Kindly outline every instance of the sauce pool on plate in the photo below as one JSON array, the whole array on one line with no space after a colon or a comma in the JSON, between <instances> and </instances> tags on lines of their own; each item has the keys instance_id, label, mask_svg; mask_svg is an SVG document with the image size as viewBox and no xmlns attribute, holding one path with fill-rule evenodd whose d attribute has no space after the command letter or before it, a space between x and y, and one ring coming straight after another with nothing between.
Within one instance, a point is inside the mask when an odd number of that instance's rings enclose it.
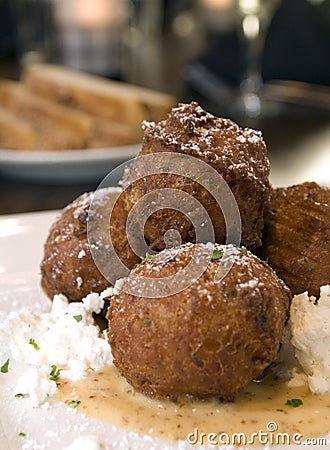
<instances>
[{"instance_id":1,"label":"sauce pool on plate","mask_svg":"<svg viewBox=\"0 0 330 450\"><path fill-rule=\"evenodd\" d=\"M259 383L252 382L237 395L234 402L222 403L216 399L208 400L198 400L187 398L174 402L169 400L149 398L135 391L119 373L115 367L111 365L102 371L91 373L84 379L77 382L61 381L55 398L77 408L81 412L106 423L145 435L175 440L186 440L192 444L216 443L221 445L236 443L243 445L250 444L262 445L267 442L275 444L292 444L303 443L306 439L325 436L329 432L330 414L330 393L318 396L311 394L306 383L288 383L276 377L267 377Z\"/></svg>"}]
</instances>

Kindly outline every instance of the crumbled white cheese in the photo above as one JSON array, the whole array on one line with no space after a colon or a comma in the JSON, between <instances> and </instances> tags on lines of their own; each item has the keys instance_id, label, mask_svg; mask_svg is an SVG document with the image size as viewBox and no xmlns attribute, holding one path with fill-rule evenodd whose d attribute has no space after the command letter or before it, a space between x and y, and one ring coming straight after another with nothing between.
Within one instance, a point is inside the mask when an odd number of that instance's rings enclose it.
<instances>
[{"instance_id":1,"label":"crumbled white cheese","mask_svg":"<svg viewBox=\"0 0 330 450\"><path fill-rule=\"evenodd\" d=\"M122 278L118 279L115 283L113 291L114 294L119 294L122 289L123 286L125 282L125 278Z\"/></svg>"},{"instance_id":2,"label":"crumbled white cheese","mask_svg":"<svg viewBox=\"0 0 330 450\"><path fill-rule=\"evenodd\" d=\"M99 297L102 301L103 300L109 297L114 293L114 288L112 287L110 287L106 289L100 293Z\"/></svg>"},{"instance_id":3,"label":"crumbled white cheese","mask_svg":"<svg viewBox=\"0 0 330 450\"><path fill-rule=\"evenodd\" d=\"M0 324L0 361L10 360L9 368L12 362L22 363L31 366L31 370L23 375L16 388L15 393L22 394L29 394L30 401L35 406L40 404L49 396L53 396L56 383L50 382L49 375L54 364L60 372L60 378L75 381L84 377L91 370L99 370L112 361L111 351L104 334L101 333L93 318L92 313L99 313L104 305L104 299L111 294L113 289L109 289L100 295L96 293L89 294L82 302L69 303L66 297L61 294L55 296L50 311L40 315L34 314L28 309L11 312Z\"/></svg>"},{"instance_id":4,"label":"crumbled white cheese","mask_svg":"<svg viewBox=\"0 0 330 450\"><path fill-rule=\"evenodd\" d=\"M104 447L99 444L96 437L92 436L82 436L77 438L64 450L102 450Z\"/></svg>"},{"instance_id":5,"label":"crumbled white cheese","mask_svg":"<svg viewBox=\"0 0 330 450\"><path fill-rule=\"evenodd\" d=\"M104 299L97 293L91 293L86 296L82 301L87 312L91 313L94 312L98 314L100 313L104 305Z\"/></svg>"},{"instance_id":6,"label":"crumbled white cheese","mask_svg":"<svg viewBox=\"0 0 330 450\"><path fill-rule=\"evenodd\" d=\"M51 370L45 366L41 367L33 367L25 372L18 380L16 386L14 390L14 395L18 397L22 396L23 397L28 396L31 406L35 407L40 405L49 396L53 396L57 389L56 382L50 379L49 375Z\"/></svg>"},{"instance_id":7,"label":"crumbled white cheese","mask_svg":"<svg viewBox=\"0 0 330 450\"><path fill-rule=\"evenodd\" d=\"M307 376L309 387L312 392L316 394L324 394L330 390L330 284L320 288L320 297L317 302L313 296L309 298L307 292L295 296L292 301L290 313L291 330L292 336L291 342L296 351L296 356Z\"/></svg>"}]
</instances>

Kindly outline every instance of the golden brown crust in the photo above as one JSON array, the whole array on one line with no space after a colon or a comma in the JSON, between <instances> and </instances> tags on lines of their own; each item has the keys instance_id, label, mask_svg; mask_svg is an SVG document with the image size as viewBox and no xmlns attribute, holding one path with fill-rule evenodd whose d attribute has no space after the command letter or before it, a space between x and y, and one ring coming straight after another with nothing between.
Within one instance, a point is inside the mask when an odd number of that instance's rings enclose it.
<instances>
[{"instance_id":1,"label":"golden brown crust","mask_svg":"<svg viewBox=\"0 0 330 450\"><path fill-rule=\"evenodd\" d=\"M87 238L87 225L88 211L93 193L86 193L79 197L65 208L58 219L53 223L44 246L44 256L40 266L42 278L41 283L44 290L50 298L59 293L65 294L70 301L79 301L85 296L91 292L99 292L105 289L109 284L100 273L94 263L90 250Z\"/></svg>"},{"instance_id":2,"label":"golden brown crust","mask_svg":"<svg viewBox=\"0 0 330 450\"><path fill-rule=\"evenodd\" d=\"M136 255L132 249L128 241L126 229L127 218L127 214L123 202L123 192L118 197L115 203L111 212L110 221L110 236L112 245L117 255L121 261L128 269L132 269L135 265L140 262L140 256L144 255Z\"/></svg>"},{"instance_id":3,"label":"golden brown crust","mask_svg":"<svg viewBox=\"0 0 330 450\"><path fill-rule=\"evenodd\" d=\"M291 289L293 294L297 294L308 291L310 295L319 296L319 287L330 283L330 189L319 185L313 182L307 182L282 189L274 189L271 198L271 215L265 226L264 236L263 253L268 259L270 264Z\"/></svg>"},{"instance_id":4,"label":"golden brown crust","mask_svg":"<svg viewBox=\"0 0 330 450\"><path fill-rule=\"evenodd\" d=\"M109 233L108 224L114 222L111 229L115 228L117 238L114 244L119 246L117 252L126 266L130 268L140 259L126 247L125 232L120 204L113 209L111 219L102 216L108 213L106 205L119 195L118 189L110 189L101 194L98 190L98 199L91 215L89 209L95 192L84 193L67 206L52 226L44 246L44 255L41 264L41 283L44 290L50 298L59 293L66 295L70 301L79 301L91 292L100 292L109 286L110 282L104 278L96 266L91 251L87 234L87 223L95 221L99 220L102 226L101 234L89 242L96 247L104 242L102 233Z\"/></svg>"},{"instance_id":5,"label":"golden brown crust","mask_svg":"<svg viewBox=\"0 0 330 450\"><path fill-rule=\"evenodd\" d=\"M203 110L195 101L189 104L180 104L172 110L168 118L160 123L144 123L145 132L140 156L162 152L180 153L197 158L214 168L225 180L235 197L240 211L242 226L242 244L251 249L261 244L261 235L264 223L264 217L269 201L270 187L268 179L269 171L269 163L266 153L266 146L259 131L241 128L229 119L217 118ZM127 188L125 204L128 211L147 193L160 188L173 188L187 192L200 202L208 212L214 225L216 242L225 243L226 229L221 209L211 194L191 179L172 174L154 174L136 181ZM193 224L181 213L169 209L156 212L147 220L145 228L145 236L151 247L160 250L164 248L162 237L167 230L173 228L179 230L183 243L194 240Z\"/></svg>"},{"instance_id":6,"label":"golden brown crust","mask_svg":"<svg viewBox=\"0 0 330 450\"><path fill-rule=\"evenodd\" d=\"M218 396L225 399L231 398L237 391L262 372L275 358L279 347L290 299L289 290L270 267L266 266L247 250L216 244L215 249L225 255L210 261L206 270L200 278L180 293L159 298L144 298L138 295L139 289L137 284L137 295L129 294L121 290L112 297L107 317L109 322L108 334L115 364L130 383L138 390L148 395L168 396L173 398L185 394L197 396ZM122 286L133 281L132 274L153 278L160 278L175 274L187 265L198 244L185 244L179 247L162 252L150 261L144 261L135 267ZM218 266L229 261L234 264L225 278L217 283L213 282Z\"/></svg>"}]
</instances>

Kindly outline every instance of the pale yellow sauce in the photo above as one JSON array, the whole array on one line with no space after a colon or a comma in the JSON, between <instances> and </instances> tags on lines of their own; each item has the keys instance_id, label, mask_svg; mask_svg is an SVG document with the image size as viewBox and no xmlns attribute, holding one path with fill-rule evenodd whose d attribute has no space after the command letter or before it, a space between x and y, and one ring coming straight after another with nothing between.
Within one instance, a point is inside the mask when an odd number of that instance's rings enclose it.
<instances>
[{"instance_id":1,"label":"pale yellow sauce","mask_svg":"<svg viewBox=\"0 0 330 450\"><path fill-rule=\"evenodd\" d=\"M111 366L100 373L91 373L87 378L75 383L61 381L56 399L67 403L71 400L77 400L81 402L77 408L91 417L127 430L177 440L185 440L190 432L190 443L207 443L208 434L213 433L218 437L211 436L212 442L225 443L223 434L244 433L248 442L253 433L268 432L268 439L278 439L275 434L288 433L292 442L294 433L301 433L302 439L323 436L329 432L330 416L330 394L319 396L311 394L306 384L296 387L288 387L284 381L267 379L260 383L251 382L236 398L233 403L221 403L216 400L199 401L186 399L176 403L171 401L151 399L135 391L118 372L115 367ZM297 398L303 400L303 405L294 408L285 404L287 400ZM277 430L267 430L268 422L276 423ZM259 445L257 436L253 443ZM222 441L218 442L220 433ZM289 443L279 441L274 443Z\"/></svg>"}]
</instances>

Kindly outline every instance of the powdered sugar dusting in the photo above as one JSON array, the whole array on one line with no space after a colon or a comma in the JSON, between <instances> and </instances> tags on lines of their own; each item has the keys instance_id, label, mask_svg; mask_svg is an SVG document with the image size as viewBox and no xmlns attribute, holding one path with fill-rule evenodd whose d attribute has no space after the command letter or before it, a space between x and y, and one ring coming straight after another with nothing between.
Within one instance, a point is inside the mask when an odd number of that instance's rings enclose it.
<instances>
[{"instance_id":1,"label":"powdered sugar dusting","mask_svg":"<svg viewBox=\"0 0 330 450\"><path fill-rule=\"evenodd\" d=\"M260 131L247 128L242 129L236 123L229 119L216 117L210 113L205 111L194 101L189 104L180 104L172 110L168 118L156 124L152 122L144 122L142 127L145 133L145 141L159 142L170 150L195 156L211 164L225 176L228 166L230 171L236 171L260 183L260 174L268 176L269 172L269 163L266 156L266 146Z\"/></svg>"},{"instance_id":2,"label":"powdered sugar dusting","mask_svg":"<svg viewBox=\"0 0 330 450\"><path fill-rule=\"evenodd\" d=\"M109 194L114 193L118 193L119 189L116 187L110 187L106 188L100 189L97 192L97 197L94 192L88 192L83 194L74 201L67 206L63 211L64 212L68 210L73 210L73 217L82 221L86 220L87 224L88 216L88 211L92 201L94 208L98 207L102 207L107 200Z\"/></svg>"},{"instance_id":3,"label":"powdered sugar dusting","mask_svg":"<svg viewBox=\"0 0 330 450\"><path fill-rule=\"evenodd\" d=\"M149 257L133 269L128 277L121 280L115 287L113 301L120 301L120 291L129 292L133 295L143 297L157 289L161 281L162 298L177 292L177 285L184 284L188 290L193 284L197 289L201 289L200 280L203 286L203 294L208 298L210 294L205 284L211 283L210 274L204 279L203 273L207 271L211 273L215 272L213 283L222 282L225 290L226 283L225 278L232 268L235 267L236 285L237 291L248 289L253 291L264 285L263 281L257 277L257 272L263 263L244 247L240 248L232 244L224 245L208 243L204 244L197 244L187 243L180 246L167 249ZM202 267L202 271L198 272L195 268ZM182 278L177 280L178 273ZM266 271L273 271L268 267Z\"/></svg>"},{"instance_id":4,"label":"powdered sugar dusting","mask_svg":"<svg viewBox=\"0 0 330 450\"><path fill-rule=\"evenodd\" d=\"M83 249L81 249L78 254L78 259L80 259L86 256L86 251Z\"/></svg>"}]
</instances>

